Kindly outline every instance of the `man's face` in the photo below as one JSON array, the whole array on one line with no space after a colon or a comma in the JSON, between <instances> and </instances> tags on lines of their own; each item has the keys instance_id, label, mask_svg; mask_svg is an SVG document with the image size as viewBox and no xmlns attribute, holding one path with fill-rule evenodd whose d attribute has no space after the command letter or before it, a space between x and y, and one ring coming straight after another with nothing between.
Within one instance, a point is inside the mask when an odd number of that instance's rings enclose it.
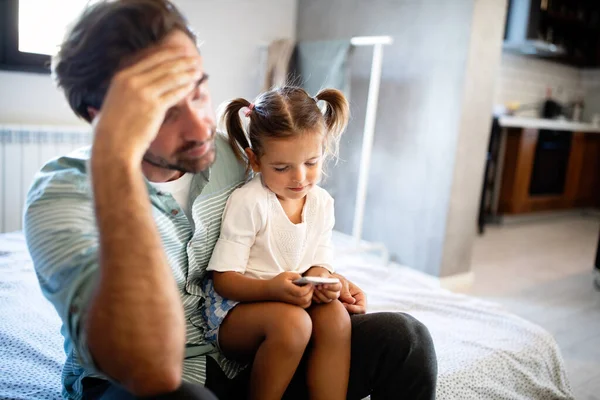
<instances>
[{"instance_id":1,"label":"man's face","mask_svg":"<svg viewBox=\"0 0 600 400\"><path fill-rule=\"evenodd\" d=\"M210 95L207 84L207 74L200 79L198 84L188 96L167 111L165 118L155 139L151 144L144 157L145 164L164 169L195 173L206 170L215 160L215 134L216 130L215 117ZM192 56L199 54L196 45L185 33L177 30L167 36L162 43L153 50L157 51L163 48L177 48L183 50L184 54Z\"/></svg>"}]
</instances>

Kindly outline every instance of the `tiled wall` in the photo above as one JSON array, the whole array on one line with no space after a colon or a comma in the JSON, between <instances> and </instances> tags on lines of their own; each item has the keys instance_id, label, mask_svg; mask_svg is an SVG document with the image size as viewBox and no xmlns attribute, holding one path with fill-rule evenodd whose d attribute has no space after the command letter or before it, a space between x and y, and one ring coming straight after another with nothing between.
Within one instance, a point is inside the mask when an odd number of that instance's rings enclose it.
<instances>
[{"instance_id":1,"label":"tiled wall","mask_svg":"<svg viewBox=\"0 0 600 400\"><path fill-rule=\"evenodd\" d=\"M600 114L600 69L596 69L592 70L585 70L581 71L582 84L584 87L586 92L585 99L585 103L583 117L585 121L591 121L598 118Z\"/></svg>"},{"instance_id":2,"label":"tiled wall","mask_svg":"<svg viewBox=\"0 0 600 400\"><path fill-rule=\"evenodd\" d=\"M501 65L496 81L494 101L495 104L505 104L509 102L518 102L523 105L542 102L546 96L546 91L549 86L552 90L552 96L562 103L567 103L581 97L585 97L587 92L600 87L600 69L581 69L556 63L551 61L507 53L503 53ZM537 110L521 113L525 116L537 116Z\"/></svg>"},{"instance_id":3,"label":"tiled wall","mask_svg":"<svg viewBox=\"0 0 600 400\"><path fill-rule=\"evenodd\" d=\"M561 102L568 102L584 95L584 90L582 85L580 69L544 60L507 53L503 53L500 70L496 82L494 104L505 104L509 102L518 102L523 105L527 104L538 103L544 100L546 96L546 91L549 86L552 90L552 96ZM522 112L522 115L536 116L537 111Z\"/></svg>"},{"instance_id":4,"label":"tiled wall","mask_svg":"<svg viewBox=\"0 0 600 400\"><path fill-rule=\"evenodd\" d=\"M582 85L586 91L595 89L600 88L600 69L587 69L581 71L581 77Z\"/></svg>"}]
</instances>

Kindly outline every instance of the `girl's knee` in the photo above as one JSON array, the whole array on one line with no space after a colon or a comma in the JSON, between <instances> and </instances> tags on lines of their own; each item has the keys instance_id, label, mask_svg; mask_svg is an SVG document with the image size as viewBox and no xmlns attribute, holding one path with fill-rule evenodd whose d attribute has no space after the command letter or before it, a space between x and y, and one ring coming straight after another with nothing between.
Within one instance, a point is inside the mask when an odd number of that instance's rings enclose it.
<instances>
[{"instance_id":1,"label":"girl's knee","mask_svg":"<svg viewBox=\"0 0 600 400\"><path fill-rule=\"evenodd\" d=\"M339 338L350 337L351 327L351 320L348 312L339 300L335 300L327 304L315 305L311 312L311 316L313 324L313 338L325 337L338 339Z\"/></svg>"},{"instance_id":2,"label":"girl's knee","mask_svg":"<svg viewBox=\"0 0 600 400\"><path fill-rule=\"evenodd\" d=\"M300 307L287 304L279 304L273 314L273 322L267 331L267 339L279 342L290 349L300 349L304 350L310 340L312 331L312 321L308 313Z\"/></svg>"}]
</instances>

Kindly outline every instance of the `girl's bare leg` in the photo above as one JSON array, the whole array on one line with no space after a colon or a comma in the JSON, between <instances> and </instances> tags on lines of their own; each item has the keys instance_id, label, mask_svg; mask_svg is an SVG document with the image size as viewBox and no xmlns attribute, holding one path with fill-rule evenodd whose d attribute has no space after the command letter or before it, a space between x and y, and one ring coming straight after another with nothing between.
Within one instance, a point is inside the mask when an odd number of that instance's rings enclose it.
<instances>
[{"instance_id":1,"label":"girl's bare leg","mask_svg":"<svg viewBox=\"0 0 600 400\"><path fill-rule=\"evenodd\" d=\"M249 400L260 400L281 399L301 360L311 336L312 324L309 314L300 307L284 303L271 302L239 304L229 312L219 329L219 344L225 355L230 358L240 360L247 360L254 357L251 374Z\"/></svg>"},{"instance_id":2,"label":"girl's bare leg","mask_svg":"<svg viewBox=\"0 0 600 400\"><path fill-rule=\"evenodd\" d=\"M326 304L314 304L308 311L312 320L312 343L307 366L307 383L311 399L341 400L346 399L350 368L351 334L351 323L349 313L338 299Z\"/></svg>"}]
</instances>

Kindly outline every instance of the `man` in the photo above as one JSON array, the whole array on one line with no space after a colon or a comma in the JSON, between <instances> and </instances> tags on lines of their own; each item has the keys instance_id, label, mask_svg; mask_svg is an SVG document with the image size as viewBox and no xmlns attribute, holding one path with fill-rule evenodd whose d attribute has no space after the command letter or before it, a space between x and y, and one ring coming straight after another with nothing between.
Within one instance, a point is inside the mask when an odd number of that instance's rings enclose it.
<instances>
[{"instance_id":1,"label":"man","mask_svg":"<svg viewBox=\"0 0 600 400\"><path fill-rule=\"evenodd\" d=\"M200 284L219 232L221 216L229 194L244 181L244 167L238 163L224 138L216 130L206 75L193 35L179 11L167 0L100 1L87 9L69 32L52 66L56 79L75 113L92 124L94 132L93 147L48 163L37 177L28 196L25 217L25 234L43 292L62 318L67 360L62 374L65 398L136 398L143 397L212 399L202 384L222 399L244 398L250 375L248 369L223 357L219 350L204 340L206 325L199 310L203 302ZM341 299L352 315L352 362L348 398L359 399L371 394L373 399L434 398L437 362L428 329L410 316L398 313L366 314L366 298L360 289L341 277L343 284ZM307 398L302 366L287 390L286 398ZM191 237L202 238L196 248L190 244Z\"/></svg>"}]
</instances>

